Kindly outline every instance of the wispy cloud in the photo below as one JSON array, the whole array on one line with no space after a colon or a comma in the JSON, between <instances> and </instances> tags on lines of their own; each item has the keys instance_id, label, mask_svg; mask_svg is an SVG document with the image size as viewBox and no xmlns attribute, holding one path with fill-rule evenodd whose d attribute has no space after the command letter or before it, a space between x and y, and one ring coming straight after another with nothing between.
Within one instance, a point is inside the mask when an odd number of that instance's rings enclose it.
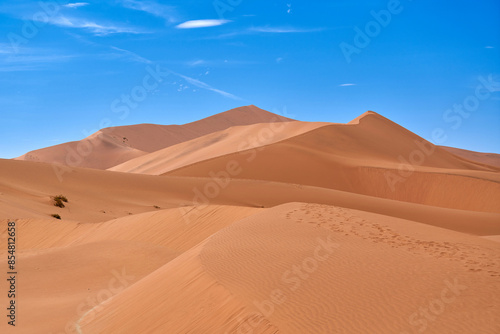
<instances>
[{"instance_id":1,"label":"wispy cloud","mask_svg":"<svg viewBox=\"0 0 500 334\"><path fill-rule=\"evenodd\" d=\"M487 46L484 48L489 49L494 49L494 47L492 46Z\"/></svg>"},{"instance_id":2,"label":"wispy cloud","mask_svg":"<svg viewBox=\"0 0 500 334\"><path fill-rule=\"evenodd\" d=\"M110 46L111 48L112 49L117 51L125 55L131 60L136 62L148 64L152 64L153 62L150 60L138 55L138 54L135 53L128 50L127 50L112 46Z\"/></svg>"},{"instance_id":3,"label":"wispy cloud","mask_svg":"<svg viewBox=\"0 0 500 334\"><path fill-rule=\"evenodd\" d=\"M351 83L346 83L338 85L338 87L343 87L354 86L357 84Z\"/></svg>"},{"instance_id":4,"label":"wispy cloud","mask_svg":"<svg viewBox=\"0 0 500 334\"><path fill-rule=\"evenodd\" d=\"M284 27L253 27L248 30L252 32L265 33L272 33L276 34L287 33L306 33L323 31L325 29L321 28L312 28L308 29L304 28Z\"/></svg>"},{"instance_id":5,"label":"wispy cloud","mask_svg":"<svg viewBox=\"0 0 500 334\"><path fill-rule=\"evenodd\" d=\"M102 24L94 22L89 20L76 18L67 17L67 16L60 15L49 19L48 23L58 26L62 27L82 29L86 30L90 32L95 35L101 36L110 34L123 33L127 33L136 34L145 33L147 32L131 27L120 26L112 24Z\"/></svg>"},{"instance_id":6,"label":"wispy cloud","mask_svg":"<svg viewBox=\"0 0 500 334\"><path fill-rule=\"evenodd\" d=\"M0 72L36 71L50 68L50 64L61 63L79 56L60 53L56 50L27 48L20 48L15 53L13 49L5 48L5 44L0 44Z\"/></svg>"},{"instance_id":7,"label":"wispy cloud","mask_svg":"<svg viewBox=\"0 0 500 334\"><path fill-rule=\"evenodd\" d=\"M0 43L0 54L10 54L15 52L14 48L12 46L5 43Z\"/></svg>"},{"instance_id":8,"label":"wispy cloud","mask_svg":"<svg viewBox=\"0 0 500 334\"><path fill-rule=\"evenodd\" d=\"M242 100L241 98L229 93L219 89L213 87L208 84L196 79L171 71L171 73L183 79L188 83L199 88L214 92L227 98L233 99L236 100Z\"/></svg>"},{"instance_id":9,"label":"wispy cloud","mask_svg":"<svg viewBox=\"0 0 500 334\"><path fill-rule=\"evenodd\" d=\"M212 68L223 67L227 68L229 66L233 67L236 66L242 66L262 64L261 62L245 60L232 60L224 59L218 58L220 59L201 59L179 60L168 60L162 61L163 64L167 64L172 66L191 67L208 67Z\"/></svg>"},{"instance_id":10,"label":"wispy cloud","mask_svg":"<svg viewBox=\"0 0 500 334\"><path fill-rule=\"evenodd\" d=\"M233 21L229 20L217 19L211 19L209 20L195 20L187 21L176 26L176 28L181 29L185 29L202 28L209 27L218 26L226 24Z\"/></svg>"},{"instance_id":11,"label":"wispy cloud","mask_svg":"<svg viewBox=\"0 0 500 334\"><path fill-rule=\"evenodd\" d=\"M177 17L176 11L175 7L166 5L160 4L154 1L148 1L126 0L121 0L121 4L126 8L139 11L145 12L154 16L159 17L164 19L170 23L174 23L179 21Z\"/></svg>"},{"instance_id":12,"label":"wispy cloud","mask_svg":"<svg viewBox=\"0 0 500 334\"><path fill-rule=\"evenodd\" d=\"M179 77L191 85L202 89L214 92L227 98L230 98L236 100L242 100L241 98L236 96L232 94L216 88L206 83L194 78L175 72L167 68L163 68L163 70L168 72L175 76ZM153 64L154 62L135 53L128 50L122 49L117 47L111 46L112 49L121 53L127 56L132 60L138 62L148 64ZM203 60L198 60L191 62L192 66L200 65L206 62Z\"/></svg>"},{"instance_id":13,"label":"wispy cloud","mask_svg":"<svg viewBox=\"0 0 500 334\"><path fill-rule=\"evenodd\" d=\"M186 64L191 67L202 66L206 66L208 64L207 61L199 59L197 60L188 61Z\"/></svg>"},{"instance_id":14,"label":"wispy cloud","mask_svg":"<svg viewBox=\"0 0 500 334\"><path fill-rule=\"evenodd\" d=\"M70 3L63 5L63 7L70 8L77 8L89 5L89 3L85 2L77 2L75 3Z\"/></svg>"},{"instance_id":15,"label":"wispy cloud","mask_svg":"<svg viewBox=\"0 0 500 334\"><path fill-rule=\"evenodd\" d=\"M324 28L311 28L307 29L303 28L287 27L271 27L268 26L264 27L251 27L243 30L230 32L228 33L222 34L215 36L205 38L208 39L221 39L232 38L238 36L244 35L267 34L282 34L305 33L310 33L324 31Z\"/></svg>"},{"instance_id":16,"label":"wispy cloud","mask_svg":"<svg viewBox=\"0 0 500 334\"><path fill-rule=\"evenodd\" d=\"M35 71L43 69L40 66L36 65L17 65L11 66L13 65L5 66L0 64L0 72L16 72Z\"/></svg>"}]
</instances>

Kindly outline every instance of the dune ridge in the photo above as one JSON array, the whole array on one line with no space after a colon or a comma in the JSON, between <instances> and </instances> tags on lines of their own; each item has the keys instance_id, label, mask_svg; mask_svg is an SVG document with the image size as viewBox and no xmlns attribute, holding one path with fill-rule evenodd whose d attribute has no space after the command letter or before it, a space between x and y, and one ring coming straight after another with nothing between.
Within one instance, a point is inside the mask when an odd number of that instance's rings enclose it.
<instances>
[{"instance_id":1,"label":"dune ridge","mask_svg":"<svg viewBox=\"0 0 500 334\"><path fill-rule=\"evenodd\" d=\"M493 235L500 234L499 213L478 212L443 208L380 198L318 187L288 183L252 180L234 179L214 198L203 197L202 191L215 180L209 177L197 177L157 176L121 173L81 168L70 168L64 176L64 182L59 182L51 164L0 159L0 191L3 195L0 204L0 219L8 219L15 215L20 218L49 218L50 214L57 212L70 221L93 223L155 210L154 205L164 208L175 208L187 215L192 205L197 208L209 204L232 205L247 207L270 207L289 202L309 202L335 205L377 213L449 228L477 235ZM69 199L68 210L55 208L52 204L51 195L64 193Z\"/></svg>"},{"instance_id":2,"label":"dune ridge","mask_svg":"<svg viewBox=\"0 0 500 334\"><path fill-rule=\"evenodd\" d=\"M399 220L387 221L381 216L372 216L336 207L296 203L289 203L244 218L219 231L200 244L133 285L117 296L102 304L103 310L91 319L84 317L79 321L83 333L138 330L145 324L154 331L232 333L251 331L258 333L302 333L307 332L330 333L382 333L412 330L416 325L407 319L415 310L413 303L425 305L429 303L422 294L428 291L438 295L445 288L454 284L460 287L451 298L460 302L450 302L441 322L429 323L430 333L455 333L461 330L494 333L493 311L484 306L491 292L498 288L498 282L494 277L500 274L499 261L492 264L486 257L471 265L469 259L480 253L492 255L500 249L499 244L428 226L415 229L413 223ZM421 265L432 271L445 268L454 275L446 275L446 269L432 276L417 270ZM466 256L462 262L456 262L452 256L458 244ZM144 292L161 285L171 287L158 290L153 295ZM303 274L291 272L296 264L302 265ZM434 235L431 239L422 235L422 228L429 230L424 235ZM367 305L378 305L382 298L384 307L367 307ZM180 324L175 317L184 317L186 321ZM142 305L154 306L148 311ZM201 319L211 318L210 324ZM280 235L280 242L276 242L276 235ZM315 263L309 270L307 263ZM409 290L406 282L413 282Z\"/></svg>"},{"instance_id":3,"label":"dune ridge","mask_svg":"<svg viewBox=\"0 0 500 334\"><path fill-rule=\"evenodd\" d=\"M488 153L475 152L473 151L456 148L452 147L442 146L440 147L450 152L465 159L473 161L477 163L480 163L496 167L500 167L500 154Z\"/></svg>"},{"instance_id":4,"label":"dune ridge","mask_svg":"<svg viewBox=\"0 0 500 334\"><path fill-rule=\"evenodd\" d=\"M168 125L144 124L106 128L102 129L82 140L62 144L29 152L15 159L22 160L55 163L71 166L101 169L106 169L122 163L126 161L161 149L176 144L233 126L273 122L286 122L294 120L271 113L251 105L233 109L193 122L182 125Z\"/></svg>"},{"instance_id":5,"label":"dune ridge","mask_svg":"<svg viewBox=\"0 0 500 334\"><path fill-rule=\"evenodd\" d=\"M458 157L428 142L396 124L373 112L368 112L348 124L332 124L262 147L258 153L251 149L205 160L173 170L162 175L204 177L211 171L223 171L230 161L235 161L241 166L247 166L235 177L245 179L275 181L316 186L390 199L450 208L490 212L500 212L497 204L500 200L500 180L497 168L477 163Z\"/></svg>"},{"instance_id":6,"label":"dune ridge","mask_svg":"<svg viewBox=\"0 0 500 334\"><path fill-rule=\"evenodd\" d=\"M329 124L330 123L312 123L293 121L295 122L263 123L247 126L238 126L197 138L145 155L126 161L126 162L108 169L114 171L137 173L153 175L159 175L198 162L240 151L250 149L254 149L287 139Z\"/></svg>"}]
</instances>

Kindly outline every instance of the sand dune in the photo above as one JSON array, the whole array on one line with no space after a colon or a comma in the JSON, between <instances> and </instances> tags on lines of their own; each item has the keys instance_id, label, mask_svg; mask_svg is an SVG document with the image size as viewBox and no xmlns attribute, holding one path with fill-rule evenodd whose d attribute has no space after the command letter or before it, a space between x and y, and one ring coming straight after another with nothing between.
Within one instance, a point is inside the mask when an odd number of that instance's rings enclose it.
<instances>
[{"instance_id":1,"label":"sand dune","mask_svg":"<svg viewBox=\"0 0 500 334\"><path fill-rule=\"evenodd\" d=\"M499 306L487 307L491 296L498 292L499 262L490 260L500 248L497 243L431 227L419 226L415 230L414 223L374 216L336 207L296 203L265 210L233 224L217 233L195 248L172 261L102 305L103 310L93 318L83 317L79 323L84 333L136 331L151 332L269 333L368 333L411 332L425 327L431 333L448 333L467 332L496 333L494 316ZM428 308L437 299L442 304L438 322L416 322L425 316L418 313L420 308ZM457 261L454 257L459 248L463 258ZM485 256L471 264L481 253ZM181 317L185 322L176 321Z\"/></svg>"},{"instance_id":2,"label":"sand dune","mask_svg":"<svg viewBox=\"0 0 500 334\"><path fill-rule=\"evenodd\" d=\"M41 251L32 251L25 255L23 251L18 254L19 289L23 294L18 298L19 308L23 310L19 317L19 330L11 333L58 333L63 332L74 333L74 330L66 330L72 328L79 316L105 299L119 292L175 257L176 253L162 247L142 243L109 241L104 243L87 244L82 246L58 248ZM0 328L5 334L7 325L3 321ZM5 256L3 256L0 265L5 268Z\"/></svg>"},{"instance_id":3,"label":"sand dune","mask_svg":"<svg viewBox=\"0 0 500 334\"><path fill-rule=\"evenodd\" d=\"M442 208L391 200L330 189L286 183L252 180L240 180L234 179L224 187L218 188L218 195L211 199L206 189L213 189L216 182L211 178L176 177L168 176L161 177L148 175L120 173L80 168L69 168L64 175L64 181L60 183L52 164L7 160L0 160L0 191L2 198L0 205L0 219L10 219L14 213L18 218L49 218L52 213L59 213L64 220L77 221L88 223L102 222L124 216L156 210L155 205L161 208L176 208L190 219L192 206L196 206L196 211L208 204L231 205L250 207L269 207L290 202L309 202L335 205L398 217L478 235L491 235L500 234L499 213L477 212ZM70 201L65 209L54 207L50 197L61 193L67 196ZM60 222L54 219L54 223Z\"/></svg>"},{"instance_id":4,"label":"sand dune","mask_svg":"<svg viewBox=\"0 0 500 334\"><path fill-rule=\"evenodd\" d=\"M476 152L457 148L442 146L440 147L456 155L461 157L478 163L485 164L497 167L500 167L500 154L488 153L484 153Z\"/></svg>"},{"instance_id":5,"label":"sand dune","mask_svg":"<svg viewBox=\"0 0 500 334\"><path fill-rule=\"evenodd\" d=\"M23 290L30 296L21 300L30 306L23 308L23 315L32 319L29 326L22 326L22 333L31 333L41 330L46 333L52 332L57 333L65 331L66 326L72 334L77 320L87 312L92 316L100 312L100 308L92 309L105 300L116 295L130 285L161 267L182 253L194 247L209 236L230 224L234 221L260 211L263 209L216 206L210 206L191 215L189 223L184 220L180 211L175 209L140 214L97 224L76 224L69 222L64 223L37 219L21 220L17 222L18 230L23 232L18 245L20 266L18 271L30 277L23 280ZM59 316L41 325L38 324L55 312ZM51 301L50 308L40 306L47 301ZM120 279L123 271L126 279L124 284ZM68 277L76 278L71 282L64 283ZM4 260L0 265L5 265Z\"/></svg>"},{"instance_id":6,"label":"sand dune","mask_svg":"<svg viewBox=\"0 0 500 334\"><path fill-rule=\"evenodd\" d=\"M347 124L295 122L251 106L239 108L182 126L139 125L104 129L85 140L36 151L30 159L0 160L0 268L7 268L7 222L16 220L18 275L18 320L16 328L0 322L0 333L96 334L101 333L229 333L233 334L310 333L326 334L339 333L497 333L500 325L500 258L500 169L492 156L437 147L378 114L369 111ZM80 163L64 161L67 150L76 150L99 135L102 139ZM64 209L54 206L53 196L61 194L69 198ZM2 292L1 305L8 305L7 294ZM1 280L0 289L7 291L7 280Z\"/></svg>"},{"instance_id":7,"label":"sand dune","mask_svg":"<svg viewBox=\"0 0 500 334\"><path fill-rule=\"evenodd\" d=\"M171 171L166 175L179 176L208 176L210 172L224 171L229 163L233 162L242 167L235 177L244 179L276 181L323 187L390 199L443 207L477 211L500 212L500 175L494 167L475 163L458 157L426 141L405 129L375 113L369 112L348 124L336 124L322 127L291 138L264 147L259 151L252 149L206 160Z\"/></svg>"},{"instance_id":8,"label":"sand dune","mask_svg":"<svg viewBox=\"0 0 500 334\"><path fill-rule=\"evenodd\" d=\"M258 148L289 138L297 136L304 133L329 124L330 123L312 123L293 121L295 122L268 123L264 123L247 126L237 126L188 141L130 160L124 163L108 169L114 171L138 173L154 175L159 175L187 165L244 150Z\"/></svg>"},{"instance_id":9,"label":"sand dune","mask_svg":"<svg viewBox=\"0 0 500 334\"><path fill-rule=\"evenodd\" d=\"M56 163L65 165L101 169L106 169L129 160L154 151L233 126L261 123L293 121L291 119L268 112L253 106L247 106L234 109L197 121L181 125L167 125L145 124L105 128L80 141L66 143L29 152L16 159L21 160Z\"/></svg>"},{"instance_id":10,"label":"sand dune","mask_svg":"<svg viewBox=\"0 0 500 334\"><path fill-rule=\"evenodd\" d=\"M196 247L167 264L114 298L106 303L102 304L102 310L93 319L86 315L80 319L79 324L82 333L126 332L187 333L224 333L238 327L238 320L250 310L224 287L205 271L198 255L200 248ZM275 334L278 330L266 320L261 317L261 322L255 327L256 333ZM154 293L148 293L153 286L162 287L155 289ZM148 311L144 313L146 304Z\"/></svg>"}]
</instances>

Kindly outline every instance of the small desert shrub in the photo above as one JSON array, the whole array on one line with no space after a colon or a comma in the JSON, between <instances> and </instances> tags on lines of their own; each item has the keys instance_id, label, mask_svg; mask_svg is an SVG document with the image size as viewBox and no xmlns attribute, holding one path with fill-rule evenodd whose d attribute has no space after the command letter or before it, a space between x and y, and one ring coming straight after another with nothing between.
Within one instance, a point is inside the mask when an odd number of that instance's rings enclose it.
<instances>
[{"instance_id":1,"label":"small desert shrub","mask_svg":"<svg viewBox=\"0 0 500 334\"><path fill-rule=\"evenodd\" d=\"M54 205L55 206L62 208L66 207L65 206L64 203L60 200L58 200L54 199L55 202Z\"/></svg>"},{"instance_id":2,"label":"small desert shrub","mask_svg":"<svg viewBox=\"0 0 500 334\"><path fill-rule=\"evenodd\" d=\"M61 216L58 214L52 214L51 216L57 219L61 219Z\"/></svg>"},{"instance_id":3,"label":"small desert shrub","mask_svg":"<svg viewBox=\"0 0 500 334\"><path fill-rule=\"evenodd\" d=\"M57 195L59 196L55 196L54 199L56 200L60 200L64 202L68 202L68 199L63 195Z\"/></svg>"},{"instance_id":4,"label":"small desert shrub","mask_svg":"<svg viewBox=\"0 0 500 334\"><path fill-rule=\"evenodd\" d=\"M61 195L58 195L53 197L55 207L56 206L62 208L66 207L65 206L63 202L68 202L68 200L65 196Z\"/></svg>"},{"instance_id":5,"label":"small desert shrub","mask_svg":"<svg viewBox=\"0 0 500 334\"><path fill-rule=\"evenodd\" d=\"M155 207L153 208L160 209L160 207L156 205L153 206Z\"/></svg>"}]
</instances>

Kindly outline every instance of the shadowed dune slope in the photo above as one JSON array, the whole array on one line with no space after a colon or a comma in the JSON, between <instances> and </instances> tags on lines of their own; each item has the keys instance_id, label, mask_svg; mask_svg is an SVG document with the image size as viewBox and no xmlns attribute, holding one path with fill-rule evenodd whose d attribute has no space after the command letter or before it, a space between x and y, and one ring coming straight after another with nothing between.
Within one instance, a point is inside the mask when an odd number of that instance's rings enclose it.
<instances>
[{"instance_id":1,"label":"shadowed dune slope","mask_svg":"<svg viewBox=\"0 0 500 334\"><path fill-rule=\"evenodd\" d=\"M181 209L177 208L153 211L132 215L127 215L123 217L99 223L84 223L67 220L62 220L31 218L17 219L17 227L23 231L23 237L17 241L17 250L38 250L50 248L73 246L104 241L124 241L145 242L149 244L166 247L177 252L182 252L191 248L212 234L225 227L235 221L263 210L258 208L235 206L208 205L201 208L188 207ZM2 229L0 235L5 236L6 231ZM189 215L185 217L185 213L193 208ZM6 220L0 220L4 228Z\"/></svg>"},{"instance_id":2,"label":"shadowed dune slope","mask_svg":"<svg viewBox=\"0 0 500 334\"><path fill-rule=\"evenodd\" d=\"M19 324L15 333L76 333L76 321L85 314L93 316L101 312L99 305L106 300L117 295L126 288L195 246L208 237L238 220L259 212L265 209L224 206L207 206L190 215L190 221L183 220L183 211L173 209L128 216L108 222L89 224L37 219L17 219L17 229L22 237L18 239L17 252L19 271L22 275L22 292L17 302L22 305L23 317L30 320ZM1 256L0 265L6 266L6 252L0 251ZM7 232L3 229L0 234L0 240L4 240ZM4 333L4 322L0 326L0 332ZM2 229L8 225L1 221Z\"/></svg>"},{"instance_id":3,"label":"shadowed dune slope","mask_svg":"<svg viewBox=\"0 0 500 334\"><path fill-rule=\"evenodd\" d=\"M290 138L326 125L331 123L312 123L295 121L293 122L265 123L243 126L237 126L188 141L127 161L108 170L115 171L159 175L178 168L201 161L236 152L268 145L285 139Z\"/></svg>"},{"instance_id":4,"label":"shadowed dune slope","mask_svg":"<svg viewBox=\"0 0 500 334\"><path fill-rule=\"evenodd\" d=\"M178 254L164 247L129 241L106 241L98 243L93 243L71 247L65 247L40 250L21 251L17 253L18 273L18 293L17 297L18 315L17 325L14 329L3 321L0 325L0 333L21 333L25 334L40 333L76 333L74 325L78 319L86 312L152 272L177 256ZM0 265L7 269L5 252L1 254ZM8 302L4 295L0 299L4 305Z\"/></svg>"},{"instance_id":5,"label":"shadowed dune slope","mask_svg":"<svg viewBox=\"0 0 500 334\"><path fill-rule=\"evenodd\" d=\"M259 150L251 149L203 161L177 169L162 175L206 177L212 173L218 173L227 169L230 163L239 166L234 178L275 181L317 186L390 199L443 207L475 211L500 212L500 176L499 169L492 166L476 163L456 156L426 141L400 126L373 112L369 112L348 124L334 124L322 127L288 139L266 146Z\"/></svg>"},{"instance_id":6,"label":"shadowed dune slope","mask_svg":"<svg viewBox=\"0 0 500 334\"><path fill-rule=\"evenodd\" d=\"M202 208L187 208L193 212L188 216L184 216L186 211L177 208L145 213L124 217L98 224L92 224L93 228L81 234L69 243L76 245L110 240L143 242L153 245L162 246L177 252L185 252L200 243L208 237L236 221L264 210L260 208L255 208L235 206L208 205Z\"/></svg>"},{"instance_id":7,"label":"shadowed dune slope","mask_svg":"<svg viewBox=\"0 0 500 334\"><path fill-rule=\"evenodd\" d=\"M68 168L63 176L63 182L59 182L51 164L0 159L0 219L29 218L51 219L49 214L58 213L66 220L92 223L106 221L120 217L155 210L155 205L164 208L177 208L189 219L192 214L208 204L234 205L248 207L269 207L290 202L305 202L329 204L402 218L478 235L500 235L500 214L449 209L391 200L319 187L265 181L234 179L222 187L216 188L216 181L210 178L202 178L166 176L162 177L138 174L119 173L92 169ZM69 198L66 208L61 209L54 206L50 196L62 194ZM212 189L217 189L216 197L207 196ZM61 221L53 219L55 224Z\"/></svg>"},{"instance_id":8,"label":"shadowed dune slope","mask_svg":"<svg viewBox=\"0 0 500 334\"><path fill-rule=\"evenodd\" d=\"M106 169L129 160L154 151L233 126L261 123L294 121L291 119L271 113L254 106L247 106L234 109L208 117L204 119L182 125L167 125L145 124L105 128L80 141L66 143L29 152L15 159L22 160L57 163L65 165L101 169Z\"/></svg>"},{"instance_id":9,"label":"shadowed dune slope","mask_svg":"<svg viewBox=\"0 0 500 334\"><path fill-rule=\"evenodd\" d=\"M211 275L207 274L198 256L201 247L196 247L180 256L149 275L112 299L102 304L102 311L94 316L83 316L78 323L81 329L81 333L222 333L237 333L233 330L238 327L239 320L248 313L251 309L232 295L226 288L218 283ZM260 316L254 333L272 334L277 333L277 329L268 322L264 317Z\"/></svg>"},{"instance_id":10,"label":"shadowed dune slope","mask_svg":"<svg viewBox=\"0 0 500 334\"><path fill-rule=\"evenodd\" d=\"M476 152L452 147L441 146L441 148L461 157L478 163L490 165L495 167L500 168L500 154Z\"/></svg>"},{"instance_id":11,"label":"shadowed dune slope","mask_svg":"<svg viewBox=\"0 0 500 334\"><path fill-rule=\"evenodd\" d=\"M467 332L496 333L495 315L499 312L498 299L500 268L496 254L500 249L500 244L488 240L402 220L337 207L302 203L288 203L245 218L216 233L198 246L178 257L101 305L103 310L94 316L84 316L78 321L83 333L131 332L212 333L406 333L425 328L428 333L448 333ZM445 309L439 316L439 321L424 323L416 320L425 319L418 309L428 309L435 300L440 299ZM457 249L461 256L456 258Z\"/></svg>"}]
</instances>

